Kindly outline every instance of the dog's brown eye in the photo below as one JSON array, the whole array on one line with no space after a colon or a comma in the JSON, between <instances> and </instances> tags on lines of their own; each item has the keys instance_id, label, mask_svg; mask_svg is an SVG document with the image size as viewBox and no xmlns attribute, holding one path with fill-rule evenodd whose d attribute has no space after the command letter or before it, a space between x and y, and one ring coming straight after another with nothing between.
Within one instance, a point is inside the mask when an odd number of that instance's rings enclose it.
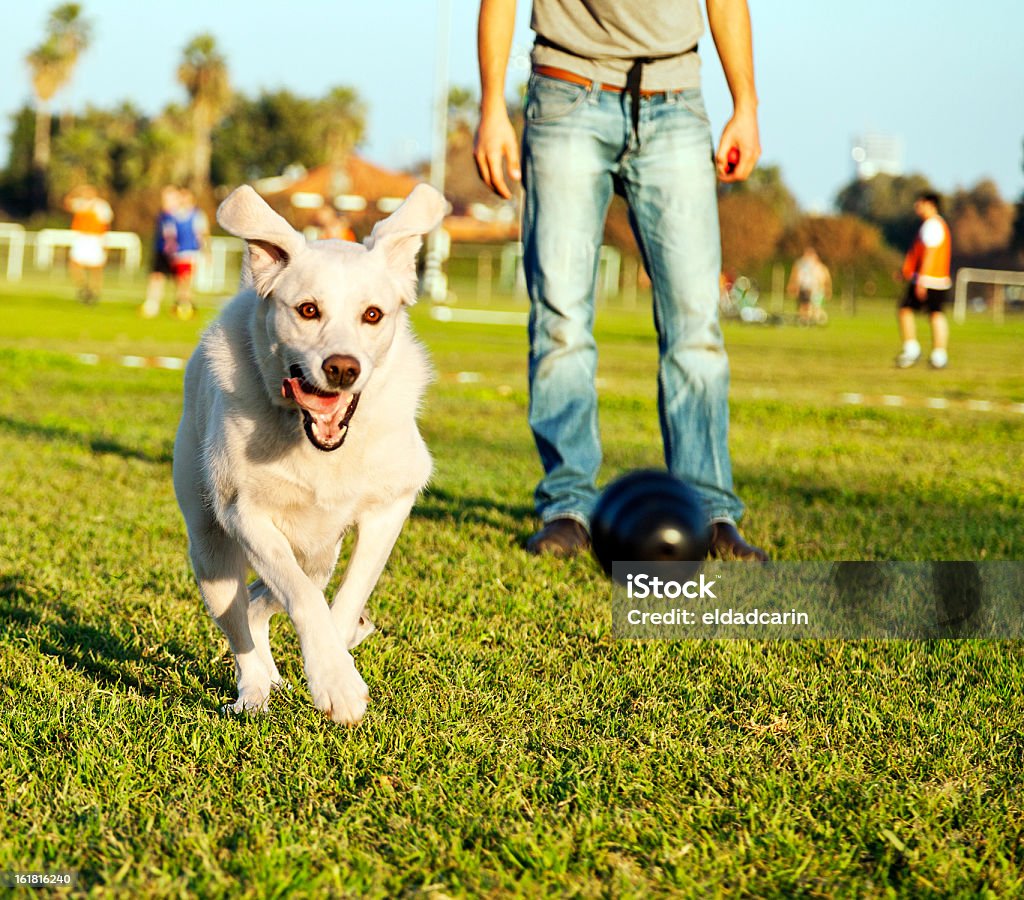
<instances>
[{"instance_id":1,"label":"dog's brown eye","mask_svg":"<svg viewBox=\"0 0 1024 900\"><path fill-rule=\"evenodd\" d=\"M300 304L295 308L301 318L309 320L318 319L320 316L320 312L318 307L315 303L307 301Z\"/></svg>"},{"instance_id":2,"label":"dog's brown eye","mask_svg":"<svg viewBox=\"0 0 1024 900\"><path fill-rule=\"evenodd\" d=\"M363 312L363 321L369 324L378 324L383 319L384 315L381 309L375 306L370 306Z\"/></svg>"}]
</instances>

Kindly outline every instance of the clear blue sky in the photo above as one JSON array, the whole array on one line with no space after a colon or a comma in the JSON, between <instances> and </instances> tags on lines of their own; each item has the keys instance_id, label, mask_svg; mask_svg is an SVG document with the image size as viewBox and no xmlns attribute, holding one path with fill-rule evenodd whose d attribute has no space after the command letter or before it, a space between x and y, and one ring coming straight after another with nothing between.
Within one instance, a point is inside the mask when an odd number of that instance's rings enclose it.
<instances>
[{"instance_id":1,"label":"clear blue sky","mask_svg":"<svg viewBox=\"0 0 1024 900\"><path fill-rule=\"evenodd\" d=\"M804 207L827 209L838 189L852 178L851 137L869 129L903 138L906 170L923 172L943 192L992 177L1007 198L1016 199L1023 192L1024 92L1024 1L980 0L972 4L949 0L867 0L855 3L814 0L751 0L765 161L780 164L785 179ZM228 59L233 85L248 93L281 86L315 97L337 83L355 86L370 106L369 136L362 152L383 165L398 166L428 154L438 28L434 0L309 0L293 5L265 0L178 0L160 4L144 0L81 0L94 28L94 43L79 65L70 87L56 97L57 108L81 110L90 102L104 107L127 98L153 114L169 101L185 99L173 76L183 47L196 32L212 31ZM24 55L40 40L46 15L57 0L3 3L0 67L0 134L5 149L10 115L31 93ZM475 32L477 0L453 0L448 60L451 83L476 89ZM717 132L729 112L729 98L709 36L702 42L707 100ZM526 79L524 59L530 45L529 0L520 0L510 87Z\"/></svg>"}]
</instances>

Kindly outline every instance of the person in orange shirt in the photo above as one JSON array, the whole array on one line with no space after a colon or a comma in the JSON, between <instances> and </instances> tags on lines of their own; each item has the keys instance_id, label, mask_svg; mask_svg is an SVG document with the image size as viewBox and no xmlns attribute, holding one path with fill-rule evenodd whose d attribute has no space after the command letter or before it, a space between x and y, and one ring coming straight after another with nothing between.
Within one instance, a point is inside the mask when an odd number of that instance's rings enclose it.
<instances>
[{"instance_id":1,"label":"person in orange shirt","mask_svg":"<svg viewBox=\"0 0 1024 900\"><path fill-rule=\"evenodd\" d=\"M940 214L941 201L936 193L922 193L915 202L914 211L923 222L904 261L901 277L907 282L907 289L898 312L899 330L903 345L895 364L900 368L909 368L921 358L921 347L916 338L914 312L928 310L933 347L928 361L933 368L940 369L947 365L949 328L943 307L948 300L952 284L950 274L951 252L951 239L949 227Z\"/></svg>"},{"instance_id":2,"label":"person in orange shirt","mask_svg":"<svg viewBox=\"0 0 1024 900\"><path fill-rule=\"evenodd\" d=\"M328 239L339 239L347 241L356 241L356 236L354 231L345 217L341 216L330 206L323 206L315 212L313 219L313 228L317 239L323 240Z\"/></svg>"},{"instance_id":3,"label":"person in orange shirt","mask_svg":"<svg viewBox=\"0 0 1024 900\"><path fill-rule=\"evenodd\" d=\"M66 196L64 202L65 209L72 214L71 228L74 233L69 255L69 265L73 279L78 287L78 297L83 303L92 304L98 302L106 258L104 236L109 229L113 214L110 205L100 197L96 188L90 185L81 185Z\"/></svg>"}]
</instances>

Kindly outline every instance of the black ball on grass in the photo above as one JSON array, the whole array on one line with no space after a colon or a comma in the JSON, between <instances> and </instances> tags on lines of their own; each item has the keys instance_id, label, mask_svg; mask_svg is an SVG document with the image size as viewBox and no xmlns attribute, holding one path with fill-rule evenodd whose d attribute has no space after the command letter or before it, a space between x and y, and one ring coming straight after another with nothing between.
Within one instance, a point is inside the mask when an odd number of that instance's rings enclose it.
<instances>
[{"instance_id":1,"label":"black ball on grass","mask_svg":"<svg viewBox=\"0 0 1024 900\"><path fill-rule=\"evenodd\" d=\"M706 557L709 549L711 530L701 498L692 487L666 471L656 470L637 470L620 477L609 484L599 496L591 517L591 537L594 554L603 570L611 576L614 561L683 562L700 562Z\"/></svg>"}]
</instances>

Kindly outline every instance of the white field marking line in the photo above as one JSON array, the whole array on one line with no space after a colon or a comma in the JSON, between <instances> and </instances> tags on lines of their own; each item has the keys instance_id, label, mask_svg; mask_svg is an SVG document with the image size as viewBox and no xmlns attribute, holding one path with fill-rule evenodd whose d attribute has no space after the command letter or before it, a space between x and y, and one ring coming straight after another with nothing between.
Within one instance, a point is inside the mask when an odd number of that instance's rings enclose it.
<instances>
[{"instance_id":1,"label":"white field marking line","mask_svg":"<svg viewBox=\"0 0 1024 900\"><path fill-rule=\"evenodd\" d=\"M976 412L1009 412L1017 414L1024 414L1024 402L999 402L982 399L969 399L954 401L941 397L909 398L898 395L881 395L876 397L866 396L860 393L848 392L840 395L841 402L848 405L854 405L914 408L925 408L934 410L963 409Z\"/></svg>"},{"instance_id":2,"label":"white field marking line","mask_svg":"<svg viewBox=\"0 0 1024 900\"><path fill-rule=\"evenodd\" d=\"M156 368L175 371L184 370L187 360L182 358L165 356L147 357L132 355L122 355L111 358L120 366L126 368ZM74 355L77 361L85 365L98 365L104 360L100 355L92 353L79 353Z\"/></svg>"},{"instance_id":3,"label":"white field marking line","mask_svg":"<svg viewBox=\"0 0 1024 900\"><path fill-rule=\"evenodd\" d=\"M483 324L517 326L524 326L528 324L528 313L506 312L475 309L460 309L442 306L433 306L430 310L430 317L439 322L452 322L474 324Z\"/></svg>"},{"instance_id":4,"label":"white field marking line","mask_svg":"<svg viewBox=\"0 0 1024 900\"><path fill-rule=\"evenodd\" d=\"M115 357L120 366L128 368L157 368L174 371L183 371L187 363L187 359L166 356L146 357L131 355ZM1024 403L1014 402L1005 405L982 399L968 399L962 403L967 410L987 412L1005 410L1024 416ZM435 307L431 312L432 317L440 321L472 321L467 318L448 317L446 313L482 313L488 316L519 316L526 322L526 314L510 313L494 313L487 311L453 310L447 307ZM849 405L879 405L861 393L849 392L839 395L842 402ZM920 401L926 408L939 410L953 408L948 398L930 397ZM893 407L914 406L900 395L882 395L879 399L882 405ZM455 372L455 380L459 383L468 384L479 383L484 379L480 372ZM103 357L92 353L79 353L74 355L78 362L87 365L99 365ZM606 380L598 378L597 387L606 386ZM487 324L503 324L489 318ZM435 312L444 310L440 317Z\"/></svg>"}]
</instances>

